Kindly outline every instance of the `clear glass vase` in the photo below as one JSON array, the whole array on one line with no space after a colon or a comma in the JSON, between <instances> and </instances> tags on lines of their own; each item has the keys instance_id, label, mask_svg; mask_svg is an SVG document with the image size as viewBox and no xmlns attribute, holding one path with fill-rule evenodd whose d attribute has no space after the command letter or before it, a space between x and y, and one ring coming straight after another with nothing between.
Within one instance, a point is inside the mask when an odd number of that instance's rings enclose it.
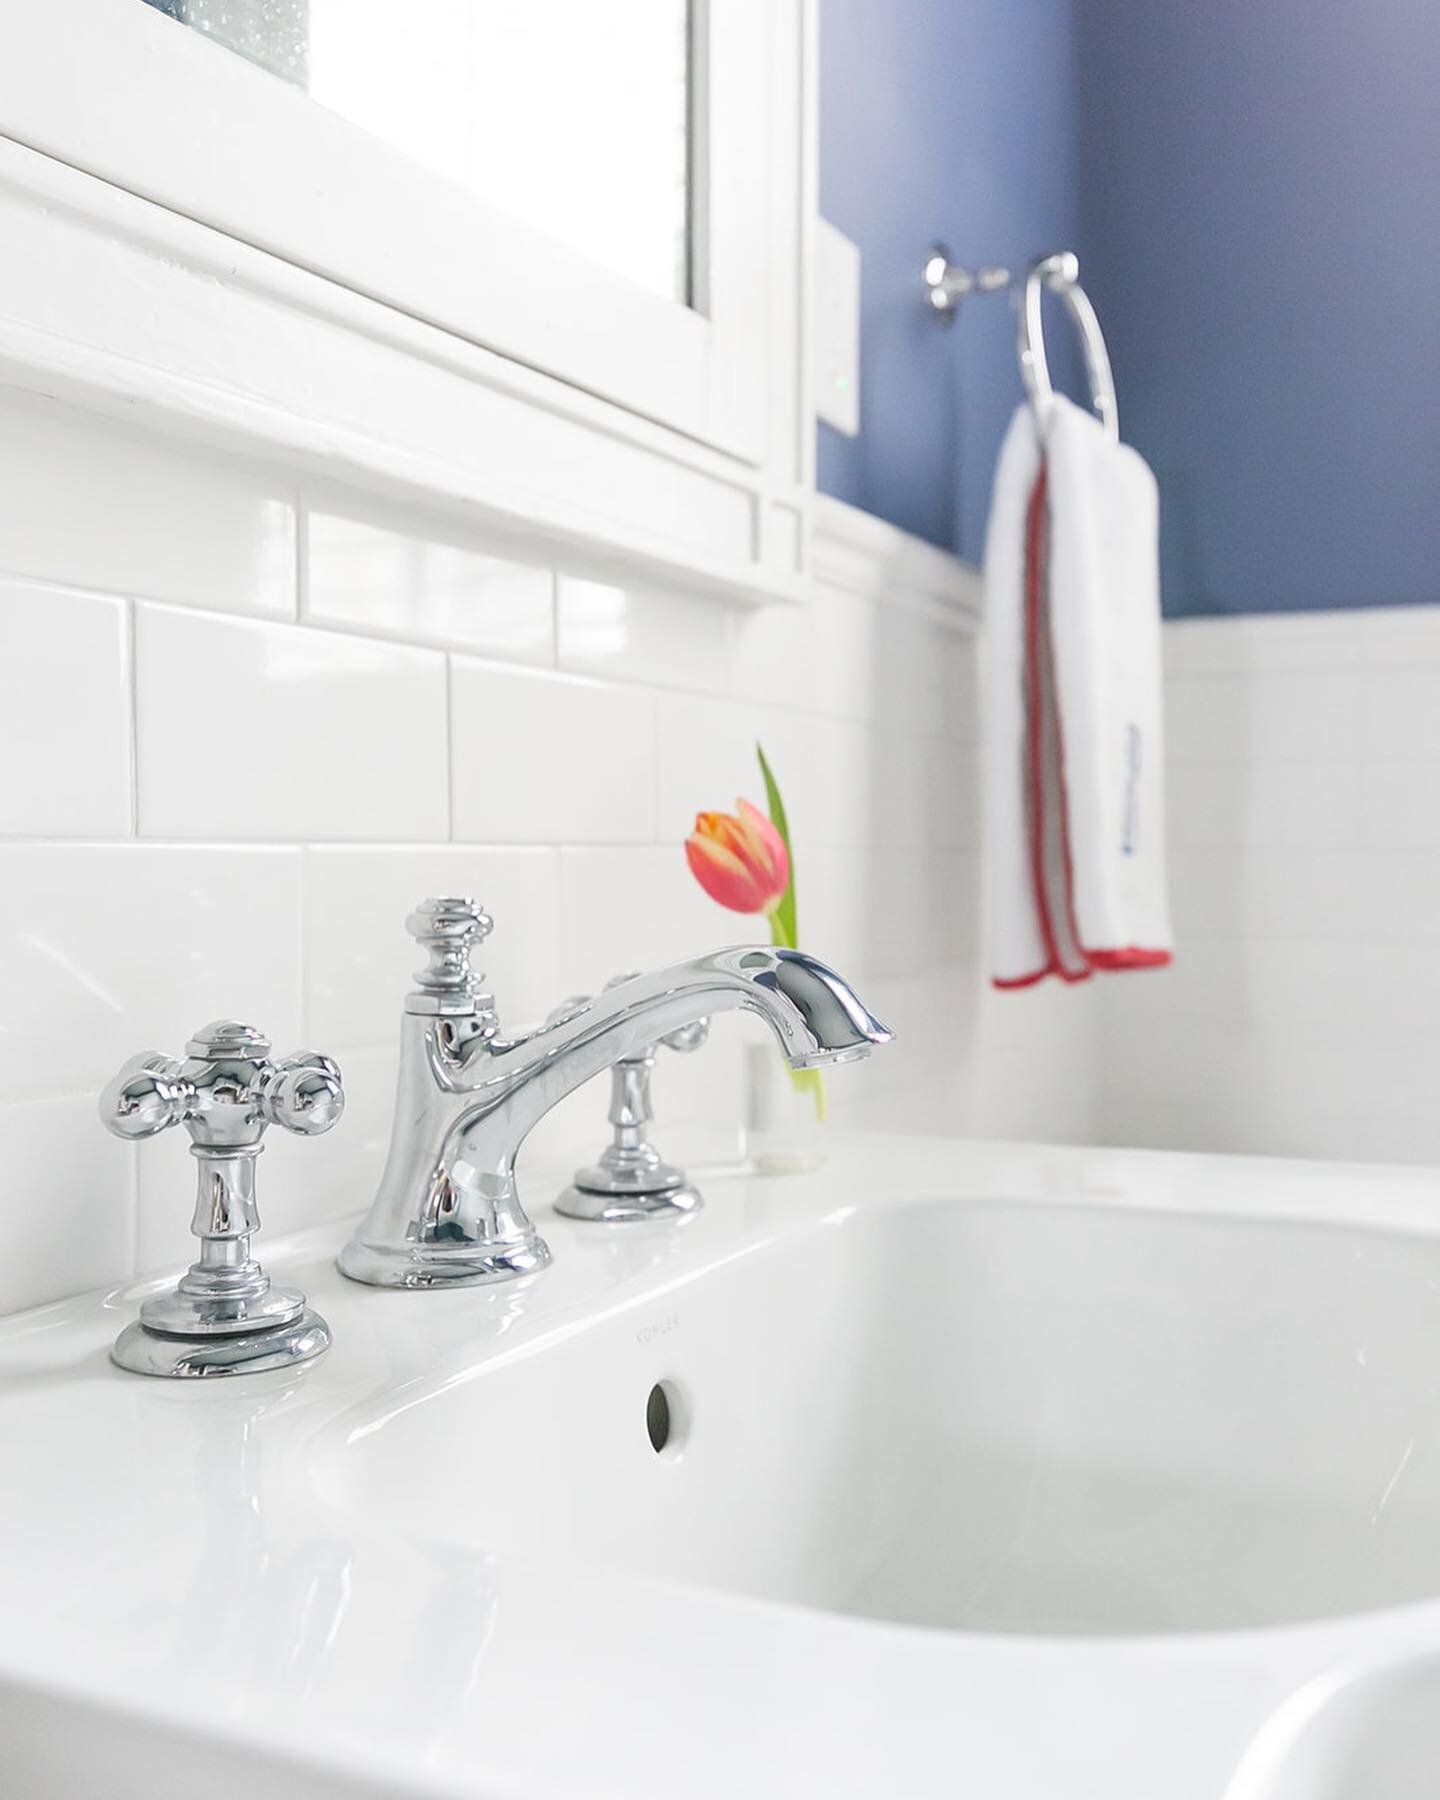
<instances>
[{"instance_id":1,"label":"clear glass vase","mask_svg":"<svg viewBox=\"0 0 1440 1800\"><path fill-rule=\"evenodd\" d=\"M817 1103L814 1083L797 1086L785 1061L771 1042L745 1045L743 1071L743 1107L741 1127L741 1153L743 1165L765 1175L809 1173L821 1167L827 1155L827 1128Z\"/></svg>"}]
</instances>

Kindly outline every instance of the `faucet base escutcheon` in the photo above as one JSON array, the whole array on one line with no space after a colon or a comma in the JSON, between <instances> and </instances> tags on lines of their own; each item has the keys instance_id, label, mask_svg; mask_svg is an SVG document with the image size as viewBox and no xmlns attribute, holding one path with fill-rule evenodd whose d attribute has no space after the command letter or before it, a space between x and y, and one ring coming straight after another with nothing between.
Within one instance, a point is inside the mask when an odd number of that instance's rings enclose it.
<instances>
[{"instance_id":1,"label":"faucet base escutcheon","mask_svg":"<svg viewBox=\"0 0 1440 1800\"><path fill-rule=\"evenodd\" d=\"M583 1174L560 1194L555 1203L555 1211L562 1216L587 1222L624 1223L688 1216L703 1207L703 1199L698 1190L686 1181L681 1171L673 1170L676 1180L671 1186L653 1186L631 1193L613 1188L593 1188L582 1185Z\"/></svg>"},{"instance_id":2,"label":"faucet base escutcheon","mask_svg":"<svg viewBox=\"0 0 1440 1800\"><path fill-rule=\"evenodd\" d=\"M349 1278L371 1285L403 1289L421 1289L473 1286L516 1279L545 1269L552 1259L547 1243L537 1233L510 1244L407 1245L398 1247L375 1245L352 1238L337 1258L339 1270Z\"/></svg>"},{"instance_id":3,"label":"faucet base escutcheon","mask_svg":"<svg viewBox=\"0 0 1440 1800\"><path fill-rule=\"evenodd\" d=\"M305 1363L322 1354L331 1344L331 1330L323 1318L306 1306L292 1323L253 1331L206 1337L187 1337L153 1330L137 1319L120 1333L110 1352L112 1362L129 1373L176 1378L230 1376L272 1372Z\"/></svg>"}]
</instances>

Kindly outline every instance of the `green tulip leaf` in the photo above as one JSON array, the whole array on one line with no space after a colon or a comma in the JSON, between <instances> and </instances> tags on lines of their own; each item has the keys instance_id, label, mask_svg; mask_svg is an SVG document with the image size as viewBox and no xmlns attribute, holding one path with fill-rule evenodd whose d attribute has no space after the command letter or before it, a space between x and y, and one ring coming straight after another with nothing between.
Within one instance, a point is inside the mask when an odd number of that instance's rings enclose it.
<instances>
[{"instance_id":1,"label":"green tulip leaf","mask_svg":"<svg viewBox=\"0 0 1440 1800\"><path fill-rule=\"evenodd\" d=\"M798 935L796 901L795 861L787 819L777 782L762 747L756 743L757 756L765 787L770 818L785 844L790 867L790 878L785 892L770 915L773 941L780 947L798 948Z\"/></svg>"}]
</instances>

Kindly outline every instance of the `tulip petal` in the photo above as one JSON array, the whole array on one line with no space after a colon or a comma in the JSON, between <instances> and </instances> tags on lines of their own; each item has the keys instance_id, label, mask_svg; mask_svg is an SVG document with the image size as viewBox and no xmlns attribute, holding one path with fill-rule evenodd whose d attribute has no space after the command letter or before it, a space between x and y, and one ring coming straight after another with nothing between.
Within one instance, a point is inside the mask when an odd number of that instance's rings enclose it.
<instances>
[{"instance_id":1,"label":"tulip petal","mask_svg":"<svg viewBox=\"0 0 1440 1800\"><path fill-rule=\"evenodd\" d=\"M777 898L782 894L789 878L789 859L785 844L772 822L748 800L741 799L736 802L740 824L745 832L753 856L758 858L769 875Z\"/></svg>"},{"instance_id":2,"label":"tulip petal","mask_svg":"<svg viewBox=\"0 0 1440 1800\"><path fill-rule=\"evenodd\" d=\"M744 913L763 911L766 900L765 895L756 883L753 872L741 858L717 839L697 833L685 841L687 861L698 882L710 897L729 909Z\"/></svg>"}]
</instances>

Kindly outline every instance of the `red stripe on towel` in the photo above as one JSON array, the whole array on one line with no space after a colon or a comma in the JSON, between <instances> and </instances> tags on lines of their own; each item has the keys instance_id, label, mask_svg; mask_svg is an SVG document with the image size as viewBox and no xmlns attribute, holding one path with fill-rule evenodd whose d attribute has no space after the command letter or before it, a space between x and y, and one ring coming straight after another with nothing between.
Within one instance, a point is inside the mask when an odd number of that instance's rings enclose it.
<instances>
[{"instance_id":1,"label":"red stripe on towel","mask_svg":"<svg viewBox=\"0 0 1440 1800\"><path fill-rule=\"evenodd\" d=\"M1107 950L1086 950L1085 955L1094 968L1109 971L1119 971L1169 966L1173 960L1173 953L1167 949L1147 949L1134 946Z\"/></svg>"},{"instance_id":2,"label":"red stripe on towel","mask_svg":"<svg viewBox=\"0 0 1440 1800\"><path fill-rule=\"evenodd\" d=\"M1087 980L1096 970L1115 971L1166 966L1173 960L1171 951L1134 946L1091 950L1081 940L1075 911L1072 855L1069 836L1063 729L1054 674L1053 647L1046 614L1048 541L1047 474L1043 461L1027 506L1025 550L1025 658L1024 683L1027 710L1026 771L1030 804L1030 849L1036 905L1047 961L1038 971L1014 978L992 977L992 986L1003 991L1031 987L1052 973L1069 984ZM1063 909L1062 928L1079 966L1065 960L1051 903L1052 881ZM1055 746L1054 790L1046 784L1046 727ZM1058 868L1049 867L1047 857L1058 852ZM1053 803L1053 818L1046 814Z\"/></svg>"},{"instance_id":3,"label":"red stripe on towel","mask_svg":"<svg viewBox=\"0 0 1440 1800\"><path fill-rule=\"evenodd\" d=\"M1081 948L1073 910L1071 865L1065 802L1063 739L1055 696L1052 649L1048 631L1042 632L1047 584L1048 525L1046 468L1042 462L1027 508L1025 575L1026 636L1027 774L1029 785L1032 878L1041 933L1047 956L1046 965L1032 977L1022 978L1026 984L1051 973L1070 984L1088 979L1092 972ZM1060 946L1060 936L1051 903L1051 879L1055 880L1064 908L1063 926L1076 956L1067 959ZM1045 781L1046 727L1053 735L1056 763L1056 791L1052 794ZM1058 839L1059 867L1049 867L1051 828Z\"/></svg>"}]
</instances>

